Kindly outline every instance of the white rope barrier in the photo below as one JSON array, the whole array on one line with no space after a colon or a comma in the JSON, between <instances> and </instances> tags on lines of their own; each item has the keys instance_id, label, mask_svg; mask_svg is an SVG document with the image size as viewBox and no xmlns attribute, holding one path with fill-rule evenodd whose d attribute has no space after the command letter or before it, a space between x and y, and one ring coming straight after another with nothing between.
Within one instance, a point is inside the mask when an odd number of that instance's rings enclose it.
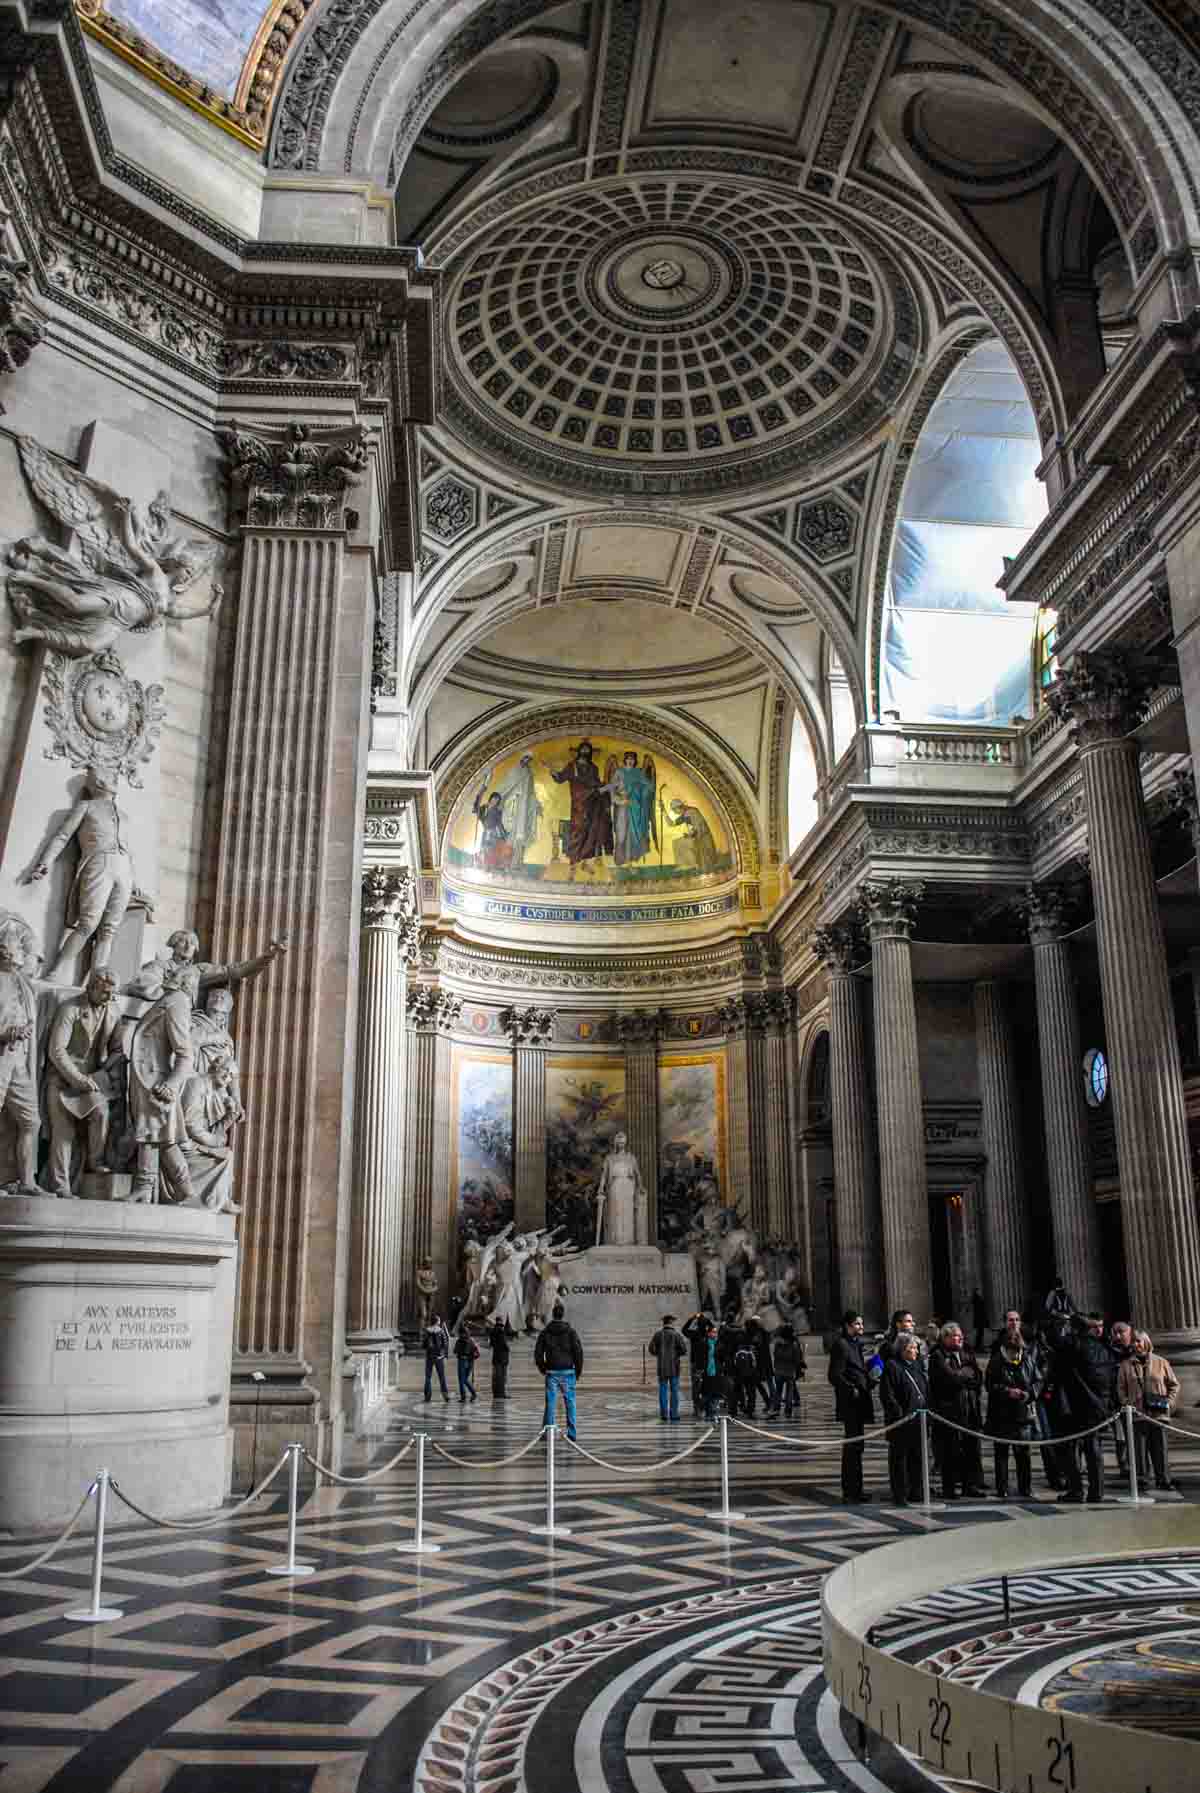
<instances>
[{"instance_id":1,"label":"white rope barrier","mask_svg":"<svg viewBox=\"0 0 1200 1793\"><path fill-rule=\"evenodd\" d=\"M720 1463L721 1485L721 1508L714 1512L710 1510L709 1517L725 1523L743 1520L746 1515L731 1510L729 1495L729 1468L728 1435L729 1416L723 1414L720 1418Z\"/></svg>"},{"instance_id":2,"label":"white rope barrier","mask_svg":"<svg viewBox=\"0 0 1200 1793\"><path fill-rule=\"evenodd\" d=\"M431 1437L429 1442L435 1453L456 1466L468 1469L494 1469L506 1467L518 1461L528 1454L544 1437L548 1428L544 1427L513 1455L497 1460L476 1460L460 1458L447 1450Z\"/></svg>"},{"instance_id":3,"label":"white rope barrier","mask_svg":"<svg viewBox=\"0 0 1200 1793\"><path fill-rule=\"evenodd\" d=\"M84 1494L62 1533L38 1556L29 1563L15 1568L0 1569L0 1578L19 1578L36 1570L50 1560L75 1531L91 1496L96 1489L97 1482L93 1481Z\"/></svg>"},{"instance_id":4,"label":"white rope barrier","mask_svg":"<svg viewBox=\"0 0 1200 1793\"><path fill-rule=\"evenodd\" d=\"M884 1426L867 1431L848 1440L830 1439L809 1440L781 1435L753 1425L733 1415L729 1417L739 1428L771 1440L796 1448L813 1451L830 1450L842 1450L847 1442L855 1444L868 1442L886 1436L911 1422L920 1410L914 1412Z\"/></svg>"},{"instance_id":5,"label":"white rope barrier","mask_svg":"<svg viewBox=\"0 0 1200 1793\"><path fill-rule=\"evenodd\" d=\"M304 1448L299 1442L293 1442L286 1447L285 1455L289 1458L289 1500L288 1513L287 1556L283 1564L269 1565L266 1572L274 1576L288 1576L307 1575L315 1572L317 1565L298 1561L295 1554L296 1549L298 1513L299 1467Z\"/></svg>"},{"instance_id":6,"label":"white rope barrier","mask_svg":"<svg viewBox=\"0 0 1200 1793\"><path fill-rule=\"evenodd\" d=\"M407 1554L437 1554L442 1547L435 1543L426 1541L424 1537L424 1497L426 1434L417 1434L417 1467L414 1520L414 1535L411 1540L403 1542L396 1547L401 1552Z\"/></svg>"},{"instance_id":7,"label":"white rope barrier","mask_svg":"<svg viewBox=\"0 0 1200 1793\"><path fill-rule=\"evenodd\" d=\"M544 1428L547 1445L546 1458L546 1516L544 1525L531 1527L531 1531L541 1535L556 1536L570 1536L572 1528L560 1526L556 1523L555 1504L556 1497L555 1452L557 1428L554 1423Z\"/></svg>"},{"instance_id":8,"label":"white rope barrier","mask_svg":"<svg viewBox=\"0 0 1200 1793\"><path fill-rule=\"evenodd\" d=\"M713 1436L717 1428L710 1425L701 1436L683 1450L667 1458L656 1460L652 1463L630 1466L615 1465L603 1460L587 1450L575 1439L568 1438L567 1442L577 1454L604 1469L613 1473L634 1476L651 1474L679 1463L691 1455Z\"/></svg>"},{"instance_id":9,"label":"white rope barrier","mask_svg":"<svg viewBox=\"0 0 1200 1793\"><path fill-rule=\"evenodd\" d=\"M339 1486L352 1487L379 1479L388 1473L411 1452L418 1437L415 1433L398 1452L383 1465L357 1476L345 1476L320 1463L304 1448L302 1455L318 1475Z\"/></svg>"},{"instance_id":10,"label":"white rope barrier","mask_svg":"<svg viewBox=\"0 0 1200 1793\"><path fill-rule=\"evenodd\" d=\"M93 1485L96 1496L95 1523L90 1602L88 1608L71 1610L64 1615L69 1621L84 1623L105 1622L121 1618L123 1609L102 1606L102 1589L103 1561L107 1513L107 1500L111 1477L107 1468L102 1468Z\"/></svg>"},{"instance_id":11,"label":"white rope barrier","mask_svg":"<svg viewBox=\"0 0 1200 1793\"><path fill-rule=\"evenodd\" d=\"M1041 1449L1079 1441L1100 1432L1107 1431L1119 1416L1114 1414L1109 1415L1095 1425L1082 1431L1066 1435L1053 1435L1047 1438L1034 1437L1028 1440L1017 1439L964 1427L929 1408L929 1417L939 1425L984 1442L1005 1442L1022 1447Z\"/></svg>"},{"instance_id":12,"label":"white rope barrier","mask_svg":"<svg viewBox=\"0 0 1200 1793\"><path fill-rule=\"evenodd\" d=\"M277 1476L287 1460L286 1449L267 1476L249 1493L233 1507L225 1508L210 1516L195 1520L171 1520L145 1509L128 1496L115 1479L110 1479L110 1487L124 1505L145 1521L165 1529L186 1532L210 1529L235 1516L259 1498Z\"/></svg>"}]
</instances>

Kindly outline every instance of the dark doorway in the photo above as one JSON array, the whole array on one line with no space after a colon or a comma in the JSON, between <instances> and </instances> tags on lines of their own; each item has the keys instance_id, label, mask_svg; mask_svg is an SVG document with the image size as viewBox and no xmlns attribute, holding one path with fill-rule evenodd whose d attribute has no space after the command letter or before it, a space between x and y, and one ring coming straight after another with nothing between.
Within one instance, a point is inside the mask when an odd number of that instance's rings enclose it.
<instances>
[{"instance_id":1,"label":"dark doorway","mask_svg":"<svg viewBox=\"0 0 1200 1793\"><path fill-rule=\"evenodd\" d=\"M1128 1318L1131 1307L1126 1269L1120 1200L1109 1200L1097 1204L1105 1308L1110 1318Z\"/></svg>"},{"instance_id":2,"label":"dark doorway","mask_svg":"<svg viewBox=\"0 0 1200 1793\"><path fill-rule=\"evenodd\" d=\"M932 1315L943 1322L949 1318L959 1318L952 1313L954 1299L951 1263L951 1249L947 1195L945 1191L929 1192L928 1203L932 1280ZM920 1304L920 1291L913 1291L909 1301Z\"/></svg>"}]
</instances>

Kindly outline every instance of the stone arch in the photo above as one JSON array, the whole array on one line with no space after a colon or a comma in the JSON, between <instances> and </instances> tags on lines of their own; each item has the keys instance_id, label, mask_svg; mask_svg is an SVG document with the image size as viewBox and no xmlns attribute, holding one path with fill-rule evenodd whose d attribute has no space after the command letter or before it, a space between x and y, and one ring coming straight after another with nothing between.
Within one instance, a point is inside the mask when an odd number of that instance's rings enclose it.
<instances>
[{"instance_id":1,"label":"stone arch","mask_svg":"<svg viewBox=\"0 0 1200 1793\"><path fill-rule=\"evenodd\" d=\"M692 735L652 712L624 703L557 703L528 706L494 724L484 719L465 741L436 784L439 855L444 847L446 830L462 792L491 763L540 733L626 732L649 742L683 762L730 824L739 878L756 878L765 859L752 809L732 776Z\"/></svg>"},{"instance_id":2,"label":"stone arch","mask_svg":"<svg viewBox=\"0 0 1200 1793\"><path fill-rule=\"evenodd\" d=\"M1187 42L1147 7L1132 10L1111 0L993 0L985 7L952 8L943 0L895 0L885 9L898 19L941 37L1044 104L1084 160L1127 189L1121 208L1147 262L1157 246L1168 250L1196 234L1200 217L1195 175L1200 121L1200 60ZM386 187L397 156L405 154L430 112L476 55L543 12L545 0L475 0L475 4L439 8L435 0L410 0L402 13L387 0L332 1L314 6L294 42L276 108L268 160L274 168L361 174Z\"/></svg>"}]
</instances>

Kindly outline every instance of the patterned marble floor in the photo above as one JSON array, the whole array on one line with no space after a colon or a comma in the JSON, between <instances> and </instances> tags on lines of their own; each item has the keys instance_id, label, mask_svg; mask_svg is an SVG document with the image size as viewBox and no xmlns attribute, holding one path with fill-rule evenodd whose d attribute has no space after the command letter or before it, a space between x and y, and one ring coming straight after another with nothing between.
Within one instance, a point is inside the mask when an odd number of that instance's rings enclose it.
<instances>
[{"instance_id":1,"label":"patterned marble floor","mask_svg":"<svg viewBox=\"0 0 1200 1793\"><path fill-rule=\"evenodd\" d=\"M711 1517L718 1495L716 1439L654 1478L623 1473L684 1448L703 1428L659 1423L653 1392L635 1383L581 1389L580 1440L615 1470L572 1457L560 1462L558 1519L571 1536L544 1537L543 1448L500 1471L486 1464L514 1450L541 1422L536 1384L522 1363L506 1405L422 1402L413 1367L359 1456L358 1469L385 1462L417 1425L467 1466L430 1457L425 1520L438 1555L403 1556L395 1546L413 1534L413 1455L369 1489L324 1488L304 1500L300 1554L317 1572L291 1582L267 1574L286 1548L286 1500L276 1495L204 1532L182 1537L139 1524L112 1532L104 1590L125 1616L90 1628L65 1620L87 1591L91 1546L86 1536L40 1570L0 1582L0 1793L395 1793L415 1785L423 1793L735 1793L802 1786L860 1793L936 1786L921 1768L890 1752L860 1765L820 1676L817 1601L821 1577L850 1554L949 1524L994 1523L1034 1512L1054 1523L1054 1504L957 1506L927 1519L911 1510L840 1504L837 1451L808 1454L739 1431L732 1448L733 1506L746 1517L726 1526ZM828 1389L807 1391L799 1418L777 1429L796 1441L834 1441ZM1200 1486L1200 1454L1174 1460L1185 1493ZM868 1454L868 1483L883 1494L883 1452ZM29 1547L4 1542L0 1568L28 1559Z\"/></svg>"}]
</instances>

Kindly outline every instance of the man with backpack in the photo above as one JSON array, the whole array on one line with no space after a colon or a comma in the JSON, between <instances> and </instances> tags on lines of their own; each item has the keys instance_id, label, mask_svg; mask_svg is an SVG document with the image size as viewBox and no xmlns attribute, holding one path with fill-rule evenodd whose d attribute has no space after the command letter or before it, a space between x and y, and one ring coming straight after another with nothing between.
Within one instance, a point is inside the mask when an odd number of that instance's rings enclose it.
<instances>
[{"instance_id":1,"label":"man with backpack","mask_svg":"<svg viewBox=\"0 0 1200 1793\"><path fill-rule=\"evenodd\" d=\"M429 1402L432 1397L432 1375L436 1371L444 1401L450 1400L445 1373L445 1361L450 1351L450 1340L448 1330L439 1315L431 1314L430 1320L423 1330L422 1339L424 1351L424 1401Z\"/></svg>"},{"instance_id":2,"label":"man with backpack","mask_svg":"<svg viewBox=\"0 0 1200 1793\"><path fill-rule=\"evenodd\" d=\"M457 1367L460 1403L466 1403L469 1394L470 1401L475 1403L477 1396L473 1376L475 1362L480 1354L478 1346L470 1334L467 1324L463 1322L459 1327L455 1338L454 1351Z\"/></svg>"},{"instance_id":3,"label":"man with backpack","mask_svg":"<svg viewBox=\"0 0 1200 1793\"><path fill-rule=\"evenodd\" d=\"M679 1419L679 1386L681 1362L688 1353L688 1345L674 1323L674 1315L665 1315L661 1326L649 1343L650 1354L656 1359L657 1369L660 1417L661 1422L677 1423Z\"/></svg>"},{"instance_id":4,"label":"man with backpack","mask_svg":"<svg viewBox=\"0 0 1200 1793\"><path fill-rule=\"evenodd\" d=\"M734 1323L724 1327L720 1343L720 1362L727 1384L728 1409L732 1418L742 1413L748 1418L754 1418L758 1368L753 1343L742 1326Z\"/></svg>"}]
</instances>

